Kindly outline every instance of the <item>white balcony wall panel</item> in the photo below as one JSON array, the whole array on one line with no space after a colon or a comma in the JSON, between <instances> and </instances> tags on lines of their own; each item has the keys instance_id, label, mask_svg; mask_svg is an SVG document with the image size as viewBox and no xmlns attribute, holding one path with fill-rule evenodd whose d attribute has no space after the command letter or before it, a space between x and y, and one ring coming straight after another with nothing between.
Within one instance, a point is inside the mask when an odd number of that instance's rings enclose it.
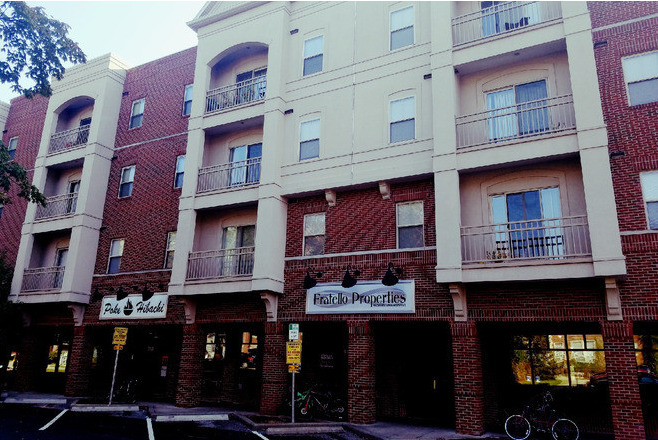
<instances>
[{"instance_id":1,"label":"white balcony wall panel","mask_svg":"<svg viewBox=\"0 0 658 440\"><path fill-rule=\"evenodd\" d=\"M244 72L267 68L268 56L267 47L255 44L248 44L248 43L237 49L235 53L229 55L216 63L211 69L211 76L209 85L209 89L214 89L235 84L237 75Z\"/></svg>"},{"instance_id":2,"label":"white balcony wall panel","mask_svg":"<svg viewBox=\"0 0 658 440\"><path fill-rule=\"evenodd\" d=\"M202 165L204 167L229 163L230 159L230 152L231 148L259 143L262 143L263 137L263 132L262 127L253 129L236 131L215 136L207 136L205 144Z\"/></svg>"},{"instance_id":3,"label":"white balcony wall panel","mask_svg":"<svg viewBox=\"0 0 658 440\"><path fill-rule=\"evenodd\" d=\"M66 232L48 236L49 237L39 236L35 241L34 250L31 256L29 267L32 268L55 266L57 253L57 249L68 248L71 238L70 233Z\"/></svg>"},{"instance_id":4,"label":"white balcony wall panel","mask_svg":"<svg viewBox=\"0 0 658 440\"><path fill-rule=\"evenodd\" d=\"M256 211L253 207L249 209L233 209L229 211L208 211L198 212L197 217L192 252L213 251L221 249L223 228L231 226L241 226L256 225ZM258 230L255 234L258 235Z\"/></svg>"},{"instance_id":5,"label":"white balcony wall panel","mask_svg":"<svg viewBox=\"0 0 658 440\"><path fill-rule=\"evenodd\" d=\"M92 102L87 105L82 107L78 107L61 111L57 120L56 128L55 132L57 133L69 130L74 129L80 126L80 120L87 118L92 118L94 109L93 102Z\"/></svg>"}]
</instances>

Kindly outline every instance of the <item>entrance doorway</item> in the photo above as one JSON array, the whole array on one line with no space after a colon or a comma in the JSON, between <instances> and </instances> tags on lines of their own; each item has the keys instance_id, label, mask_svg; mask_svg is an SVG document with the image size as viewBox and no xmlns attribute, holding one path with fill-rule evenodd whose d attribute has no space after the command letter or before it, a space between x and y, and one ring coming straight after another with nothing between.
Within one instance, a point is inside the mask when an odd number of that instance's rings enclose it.
<instances>
[{"instance_id":1,"label":"entrance doorway","mask_svg":"<svg viewBox=\"0 0 658 440\"><path fill-rule=\"evenodd\" d=\"M38 389L43 392L58 393L63 393L65 386L71 351L72 333L71 329L61 328L49 328L43 330L39 339L38 355L40 360L38 364L39 374Z\"/></svg>"},{"instance_id":2,"label":"entrance doorway","mask_svg":"<svg viewBox=\"0 0 658 440\"><path fill-rule=\"evenodd\" d=\"M380 323L375 326L376 371L377 415L378 419L396 419L413 420L454 428L454 411L452 357L451 339L448 325L443 323Z\"/></svg>"}]
</instances>

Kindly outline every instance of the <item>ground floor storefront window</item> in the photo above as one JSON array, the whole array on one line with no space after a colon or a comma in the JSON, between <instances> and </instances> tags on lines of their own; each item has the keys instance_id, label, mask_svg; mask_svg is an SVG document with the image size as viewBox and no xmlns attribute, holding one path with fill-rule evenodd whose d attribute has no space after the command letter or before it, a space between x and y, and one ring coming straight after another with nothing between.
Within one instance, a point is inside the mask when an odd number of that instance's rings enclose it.
<instances>
[{"instance_id":1,"label":"ground floor storefront window","mask_svg":"<svg viewBox=\"0 0 658 440\"><path fill-rule=\"evenodd\" d=\"M576 386L589 384L591 377L596 374L605 372L605 355L603 349L603 339L601 334L548 334L546 335L513 335L513 345L512 370L517 383L527 385Z\"/></svg>"},{"instance_id":2,"label":"ground floor storefront window","mask_svg":"<svg viewBox=\"0 0 658 440\"><path fill-rule=\"evenodd\" d=\"M257 409L259 404L262 370L262 338L263 330L261 325L218 324L205 326L205 349L203 357L203 366L201 400L207 403L218 403L253 409Z\"/></svg>"},{"instance_id":3,"label":"ground floor storefront window","mask_svg":"<svg viewBox=\"0 0 658 440\"><path fill-rule=\"evenodd\" d=\"M639 385L642 402L643 416L645 424L645 430L648 438L658 438L658 432L658 331L654 328L638 328L634 337L634 344L636 359ZM639 327L643 327L640 323Z\"/></svg>"}]
</instances>

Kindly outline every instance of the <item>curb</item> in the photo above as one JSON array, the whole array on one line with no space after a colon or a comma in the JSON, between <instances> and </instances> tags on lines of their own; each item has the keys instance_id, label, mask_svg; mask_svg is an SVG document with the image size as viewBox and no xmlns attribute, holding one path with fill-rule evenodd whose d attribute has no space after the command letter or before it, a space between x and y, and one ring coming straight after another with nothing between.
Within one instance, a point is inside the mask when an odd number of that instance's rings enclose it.
<instances>
[{"instance_id":1,"label":"curb","mask_svg":"<svg viewBox=\"0 0 658 440\"><path fill-rule=\"evenodd\" d=\"M70 411L75 412L136 412L140 411L140 407L136 405L106 405L84 404L76 404L71 406Z\"/></svg>"},{"instance_id":2,"label":"curb","mask_svg":"<svg viewBox=\"0 0 658 440\"><path fill-rule=\"evenodd\" d=\"M8 404L36 404L59 405L65 405L68 403L67 399L49 398L21 398L7 397L1 402Z\"/></svg>"},{"instance_id":3,"label":"curb","mask_svg":"<svg viewBox=\"0 0 658 440\"><path fill-rule=\"evenodd\" d=\"M273 424L271 423L256 423L247 416L239 413L232 413L231 417L250 427L253 430L273 435L289 434L293 435L308 434L319 434L344 432L343 423L339 422L308 422L294 423L285 422Z\"/></svg>"},{"instance_id":4,"label":"curb","mask_svg":"<svg viewBox=\"0 0 658 440\"><path fill-rule=\"evenodd\" d=\"M157 415L151 418L155 422L175 422L198 421L224 421L229 420L229 414L224 413L220 414L179 414Z\"/></svg>"}]
</instances>

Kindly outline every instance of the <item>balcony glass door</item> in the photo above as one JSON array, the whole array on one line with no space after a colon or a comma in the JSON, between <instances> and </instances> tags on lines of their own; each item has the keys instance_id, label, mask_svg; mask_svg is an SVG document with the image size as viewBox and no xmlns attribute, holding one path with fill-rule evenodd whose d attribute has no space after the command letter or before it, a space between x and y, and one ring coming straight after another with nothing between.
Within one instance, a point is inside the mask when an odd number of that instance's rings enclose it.
<instances>
[{"instance_id":1,"label":"balcony glass door","mask_svg":"<svg viewBox=\"0 0 658 440\"><path fill-rule=\"evenodd\" d=\"M53 288L61 288L64 274L64 267L65 269L68 253L68 248L57 249L56 257L55 266L62 269L55 271L54 283Z\"/></svg>"},{"instance_id":2,"label":"balcony glass door","mask_svg":"<svg viewBox=\"0 0 658 440\"><path fill-rule=\"evenodd\" d=\"M247 183L255 183L259 182L260 176L260 163L252 159L260 158L262 154L262 143L248 145L232 148L230 151L230 181L229 186L238 186Z\"/></svg>"},{"instance_id":3,"label":"balcony glass door","mask_svg":"<svg viewBox=\"0 0 658 440\"><path fill-rule=\"evenodd\" d=\"M74 181L69 182L67 190L68 198L66 204L66 212L67 214L75 212L77 204L77 195L79 191L80 185L80 180Z\"/></svg>"},{"instance_id":4,"label":"balcony glass door","mask_svg":"<svg viewBox=\"0 0 658 440\"><path fill-rule=\"evenodd\" d=\"M222 266L220 273L224 276L244 275L252 273L253 265L253 253L252 249L245 250L244 248L253 248L255 245L255 225L248 225L246 226L231 226L223 229L222 242L222 248L224 251L223 258L221 262Z\"/></svg>"},{"instance_id":5,"label":"balcony glass door","mask_svg":"<svg viewBox=\"0 0 658 440\"><path fill-rule=\"evenodd\" d=\"M488 121L488 135L490 141L497 140L511 139L548 130L549 126L548 111L546 105L547 91L545 79L529 83L516 85L508 89L487 93L486 98L487 109L490 110Z\"/></svg>"},{"instance_id":6,"label":"balcony glass door","mask_svg":"<svg viewBox=\"0 0 658 440\"><path fill-rule=\"evenodd\" d=\"M495 225L496 237L495 249L496 255L502 258L527 258L564 255L563 235L561 225L561 211L558 187L553 187L492 197L493 221Z\"/></svg>"}]
</instances>

